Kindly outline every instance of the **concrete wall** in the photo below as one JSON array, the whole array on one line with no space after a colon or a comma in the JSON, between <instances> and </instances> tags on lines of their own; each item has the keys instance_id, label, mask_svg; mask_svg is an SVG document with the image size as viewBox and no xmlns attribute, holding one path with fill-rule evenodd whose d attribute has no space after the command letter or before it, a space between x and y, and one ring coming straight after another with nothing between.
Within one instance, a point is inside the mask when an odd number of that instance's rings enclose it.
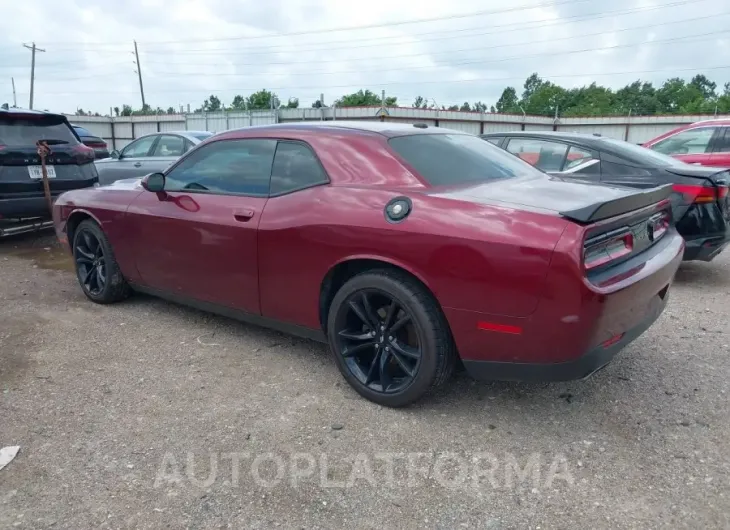
<instances>
[{"instance_id":1,"label":"concrete wall","mask_svg":"<svg viewBox=\"0 0 730 530\"><path fill-rule=\"evenodd\" d=\"M642 143L679 126L710 118L706 116L574 117L555 120L549 117L405 108L387 108L384 113L380 107L359 107L337 108L322 108L280 109L276 111L229 112L123 117L113 117L68 116L72 123L82 126L104 139L112 149L120 149L136 138L149 133L182 130L204 130L216 132L265 124L321 120L383 120L405 123L421 123L476 134L491 132L522 130L548 131L553 130L598 134L635 143Z\"/></svg>"}]
</instances>

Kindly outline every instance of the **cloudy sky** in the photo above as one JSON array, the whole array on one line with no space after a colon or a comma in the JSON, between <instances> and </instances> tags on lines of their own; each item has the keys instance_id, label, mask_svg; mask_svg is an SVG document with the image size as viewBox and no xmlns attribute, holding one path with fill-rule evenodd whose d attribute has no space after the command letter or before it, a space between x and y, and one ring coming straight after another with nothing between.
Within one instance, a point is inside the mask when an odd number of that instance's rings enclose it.
<instances>
[{"instance_id":1,"label":"cloudy sky","mask_svg":"<svg viewBox=\"0 0 730 530\"><path fill-rule=\"evenodd\" d=\"M18 106L28 106L31 52L22 45L34 42L47 51L36 56L35 108L73 113L78 107L102 113L126 103L141 108L132 41L138 42L146 99L152 107L198 106L212 93L228 104L236 94L246 95L260 88L273 89L283 101L296 96L307 107L324 92L326 104L347 92L365 88L397 97L400 104L410 104L419 94L441 106L477 100L493 105L507 84L520 88L532 71L563 86L581 86L594 81L617 88L639 78L659 83L672 75L688 78L701 71L722 86L730 80L730 5L727 0L523 0L507 3L494 0L370 0L362 5L338 0L128 0L98 3L80 0L7 1L0 22L0 103L13 101L11 77L15 78Z\"/></svg>"}]
</instances>

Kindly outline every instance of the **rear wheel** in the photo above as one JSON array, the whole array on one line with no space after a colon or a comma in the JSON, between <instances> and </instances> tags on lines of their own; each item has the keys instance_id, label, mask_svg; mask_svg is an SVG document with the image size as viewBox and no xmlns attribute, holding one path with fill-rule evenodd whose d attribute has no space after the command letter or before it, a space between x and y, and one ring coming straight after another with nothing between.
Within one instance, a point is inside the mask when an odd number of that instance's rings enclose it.
<instances>
[{"instance_id":1,"label":"rear wheel","mask_svg":"<svg viewBox=\"0 0 730 530\"><path fill-rule=\"evenodd\" d=\"M410 404L444 382L452 372L456 355L448 326L438 305L431 295L421 284L405 274L389 270L377 270L358 275L346 282L334 297L328 319L328 339L338 367L351 386L365 398L386 406L397 407Z\"/></svg>"},{"instance_id":2,"label":"rear wheel","mask_svg":"<svg viewBox=\"0 0 730 530\"><path fill-rule=\"evenodd\" d=\"M85 295L94 302L103 304L112 303L126 298L129 294L129 286L123 277L115 259L112 248L105 234L96 222L90 219L86 219L79 224L75 231L73 241L73 255L78 280Z\"/></svg>"}]
</instances>

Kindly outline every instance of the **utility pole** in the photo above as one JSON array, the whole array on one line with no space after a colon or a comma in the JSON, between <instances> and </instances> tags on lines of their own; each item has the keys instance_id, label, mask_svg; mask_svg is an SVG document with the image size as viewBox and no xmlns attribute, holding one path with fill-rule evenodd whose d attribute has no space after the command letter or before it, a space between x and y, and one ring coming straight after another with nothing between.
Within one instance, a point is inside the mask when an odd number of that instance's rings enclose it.
<instances>
[{"instance_id":1,"label":"utility pole","mask_svg":"<svg viewBox=\"0 0 730 530\"><path fill-rule=\"evenodd\" d=\"M14 78L12 77L11 77L13 93L13 106L14 108L17 107L16 89L15 88Z\"/></svg>"},{"instance_id":2,"label":"utility pole","mask_svg":"<svg viewBox=\"0 0 730 530\"><path fill-rule=\"evenodd\" d=\"M28 44L23 44L23 46L31 50L32 54L31 67L30 92L29 105L29 109L33 110L34 92L34 81L35 63L36 51L44 52L47 50L43 49L37 48L34 41L31 46L26 45Z\"/></svg>"},{"instance_id":3,"label":"utility pole","mask_svg":"<svg viewBox=\"0 0 730 530\"><path fill-rule=\"evenodd\" d=\"M136 63L138 76L140 88L142 102L142 106L143 110L146 109L146 105L143 87L142 77L137 44L135 39L134 44Z\"/></svg>"}]
</instances>

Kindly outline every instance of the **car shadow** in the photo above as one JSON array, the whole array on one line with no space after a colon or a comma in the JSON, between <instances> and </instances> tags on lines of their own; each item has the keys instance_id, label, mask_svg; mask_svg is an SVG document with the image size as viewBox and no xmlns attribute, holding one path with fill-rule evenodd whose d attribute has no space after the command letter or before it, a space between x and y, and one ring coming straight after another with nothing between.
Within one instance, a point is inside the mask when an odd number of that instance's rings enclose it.
<instances>
[{"instance_id":1,"label":"car shadow","mask_svg":"<svg viewBox=\"0 0 730 530\"><path fill-rule=\"evenodd\" d=\"M722 287L730 287L730 276L727 272L727 265L718 261L714 261L709 263L701 262L686 262L682 263L675 276L675 282L680 285L692 285L704 283Z\"/></svg>"}]
</instances>

